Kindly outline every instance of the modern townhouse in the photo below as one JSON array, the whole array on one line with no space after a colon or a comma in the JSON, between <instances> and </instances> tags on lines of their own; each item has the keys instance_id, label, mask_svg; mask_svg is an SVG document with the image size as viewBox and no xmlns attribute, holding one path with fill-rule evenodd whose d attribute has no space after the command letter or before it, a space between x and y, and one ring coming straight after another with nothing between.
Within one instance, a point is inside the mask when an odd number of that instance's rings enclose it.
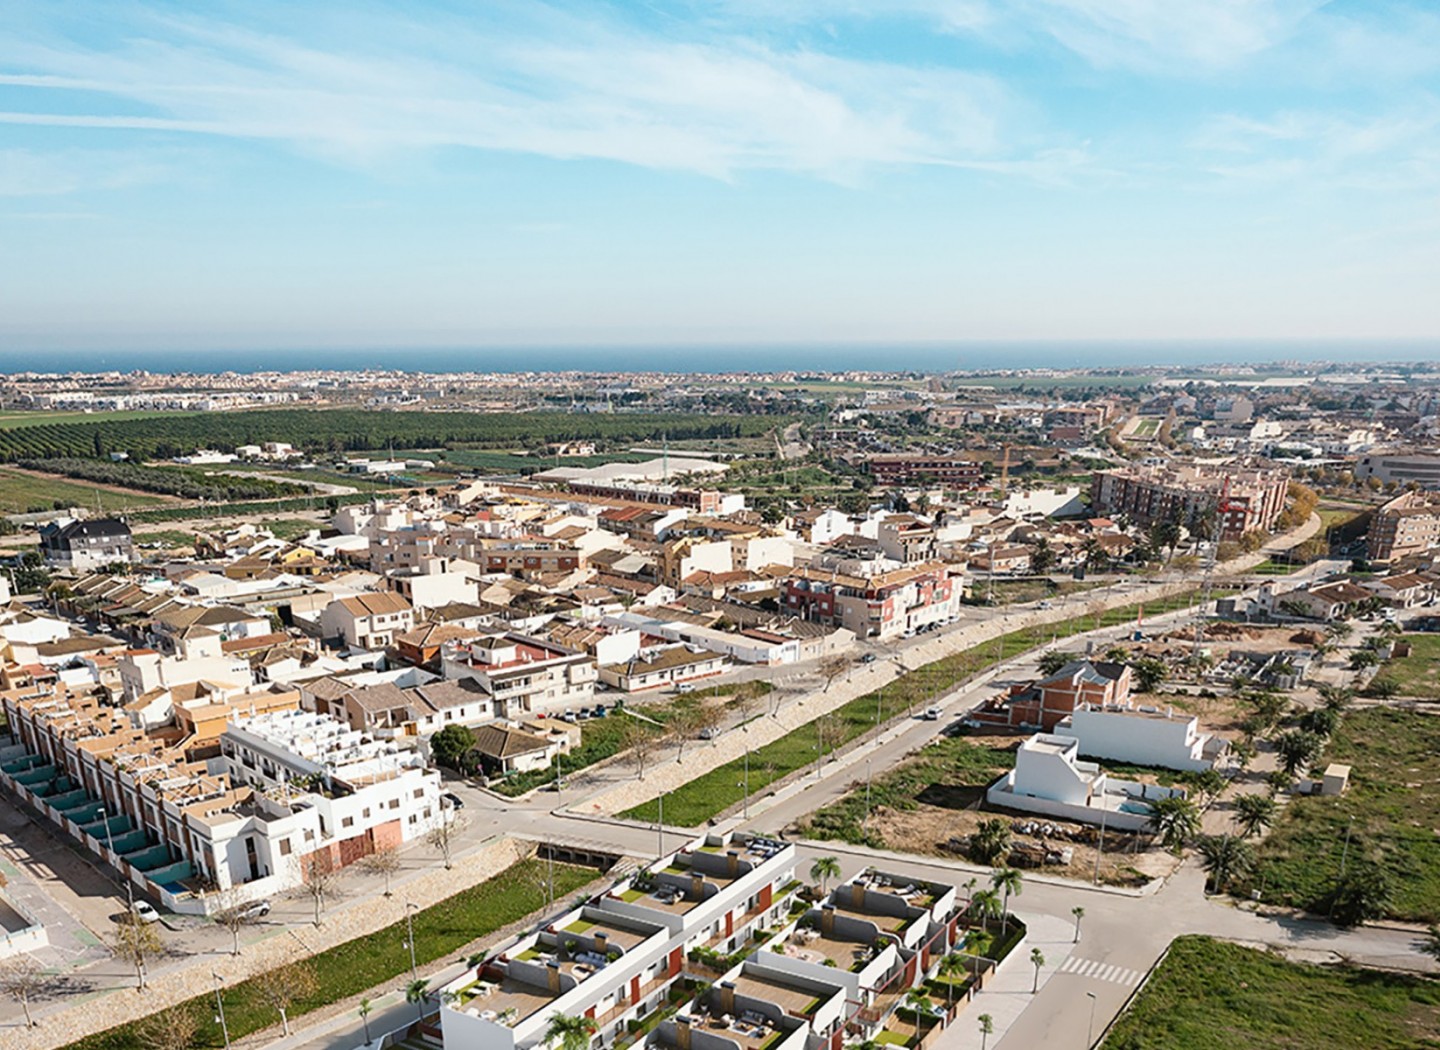
<instances>
[{"instance_id":1,"label":"modern townhouse","mask_svg":"<svg viewBox=\"0 0 1440 1050\"><path fill-rule=\"evenodd\" d=\"M666 1005L672 987L685 973L714 975L706 962L732 954L752 942L755 928L775 926L788 911L790 895L800 884L794 879L795 847L741 834L706 835L539 930L521 937L468 970L441 990L440 1031L445 1047L469 1050L524 1050L544 1044L552 1016L587 1017L596 1022L595 1044L610 1047L634 1023L650 1018Z\"/></svg>"},{"instance_id":2,"label":"modern townhouse","mask_svg":"<svg viewBox=\"0 0 1440 1050\"><path fill-rule=\"evenodd\" d=\"M473 680L491 697L497 717L516 718L526 714L561 710L575 705L586 706L592 701L597 673L594 659L589 654L527 635L508 632L487 635L475 641L445 646L442 651L442 675L448 681Z\"/></svg>"}]
</instances>

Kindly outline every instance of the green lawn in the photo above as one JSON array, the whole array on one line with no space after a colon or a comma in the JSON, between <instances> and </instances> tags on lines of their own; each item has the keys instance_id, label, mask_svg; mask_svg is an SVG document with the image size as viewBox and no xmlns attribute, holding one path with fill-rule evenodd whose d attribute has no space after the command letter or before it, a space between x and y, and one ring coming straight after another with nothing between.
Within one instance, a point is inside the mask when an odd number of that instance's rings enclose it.
<instances>
[{"instance_id":1,"label":"green lawn","mask_svg":"<svg viewBox=\"0 0 1440 1050\"><path fill-rule=\"evenodd\" d=\"M1440 1047L1440 984L1434 980L1352 968L1289 963L1277 955L1200 936L1177 938L1164 962L1103 1043L1103 1050L1302 1050L1415 1050L1422 1047Z\"/></svg>"},{"instance_id":2,"label":"green lawn","mask_svg":"<svg viewBox=\"0 0 1440 1050\"><path fill-rule=\"evenodd\" d=\"M1419 713L1380 709L1352 711L1344 717L1319 766L1334 761L1352 765L1349 790L1342 796L1294 798L1259 850L1260 865L1253 882L1267 901L1323 911L1338 880L1347 828L1352 832L1346 860L1348 871L1361 864L1381 864L1392 884L1391 914L1396 918L1424 922L1440 921L1440 778L1440 719Z\"/></svg>"},{"instance_id":3,"label":"green lawn","mask_svg":"<svg viewBox=\"0 0 1440 1050\"><path fill-rule=\"evenodd\" d=\"M425 965L538 910L544 903L540 881L546 866L537 860L526 860L413 916L416 962ZM395 978L410 968L404 921L344 943L311 958L322 993L313 1000L298 1001L290 1010L291 1020ZM238 1039L279 1022L277 1014L259 1002L248 980L224 990L225 1013L231 1038ZM65 1050L146 1050L131 1024L100 1032L70 1044ZM555 868L555 899L562 899L599 876L595 869L556 863ZM184 1003L203 1019L197 1046L212 1047L222 1046L221 1033L213 1020L213 995L207 994Z\"/></svg>"},{"instance_id":4,"label":"green lawn","mask_svg":"<svg viewBox=\"0 0 1440 1050\"><path fill-rule=\"evenodd\" d=\"M1267 558L1249 571L1255 575L1268 576L1283 576L1292 574L1302 567L1300 564L1288 564Z\"/></svg>"},{"instance_id":5,"label":"green lawn","mask_svg":"<svg viewBox=\"0 0 1440 1050\"><path fill-rule=\"evenodd\" d=\"M106 511L132 507L149 507L167 503L164 498L156 495L130 491L121 492L84 483L60 478L43 478L8 470L0 470L0 514L13 514L53 510L58 501L63 507L78 506L93 509L97 506L97 493L100 507Z\"/></svg>"},{"instance_id":6,"label":"green lawn","mask_svg":"<svg viewBox=\"0 0 1440 1050\"><path fill-rule=\"evenodd\" d=\"M1134 621L1140 606L1133 605L1076 617L1062 623L1013 632L913 670L879 690L860 696L835 710L836 729L827 743L827 752L865 733L876 725L923 708L930 701L996 662L1012 658L1048 642L1053 637L1065 638L1088 630ZM664 803L666 823L696 827L744 797L745 767L743 759L712 769L667 795ZM748 784L752 793L817 760L817 729L812 722L754 751L750 757ZM1145 615L1151 617L1188 606L1196 591L1186 591L1164 600L1144 604ZM622 817L653 822L659 817L659 804L654 800L623 812Z\"/></svg>"},{"instance_id":7,"label":"green lawn","mask_svg":"<svg viewBox=\"0 0 1440 1050\"><path fill-rule=\"evenodd\" d=\"M1383 677L1394 680L1400 687L1398 695L1431 699L1440 698L1440 634L1408 634L1404 638L1412 647L1411 655L1386 661L1382 669Z\"/></svg>"}]
</instances>

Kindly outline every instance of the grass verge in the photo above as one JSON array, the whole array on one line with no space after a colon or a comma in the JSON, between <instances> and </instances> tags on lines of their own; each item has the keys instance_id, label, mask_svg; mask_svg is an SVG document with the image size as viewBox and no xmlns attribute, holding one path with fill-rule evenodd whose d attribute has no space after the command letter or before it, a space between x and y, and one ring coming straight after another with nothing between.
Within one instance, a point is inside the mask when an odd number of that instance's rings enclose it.
<instances>
[{"instance_id":1,"label":"grass verge","mask_svg":"<svg viewBox=\"0 0 1440 1050\"><path fill-rule=\"evenodd\" d=\"M1142 608L1139 604L1092 612L1067 621L1011 632L908 672L879 689L841 705L828 718L835 728L828 735L826 754L899 715L923 709L930 700L989 667L1047 643L1052 637L1065 638L1094 629L1133 621ZM746 781L744 759L718 766L665 796L666 823L696 827L744 797ZM753 751L749 760L748 787L753 793L823 757L818 747L817 719ZM1142 606L1146 616L1155 616L1186 607L1198 591L1190 590ZM620 817L653 822L659 818L659 802L653 800L620 813Z\"/></svg>"},{"instance_id":2,"label":"grass verge","mask_svg":"<svg viewBox=\"0 0 1440 1050\"><path fill-rule=\"evenodd\" d=\"M1382 673L1384 677L1395 681L1399 689L1398 695L1428 698L1440 697L1440 635L1428 634L1411 634L1403 637L1412 648L1409 656L1395 658L1385 663Z\"/></svg>"},{"instance_id":3,"label":"grass verge","mask_svg":"<svg viewBox=\"0 0 1440 1050\"><path fill-rule=\"evenodd\" d=\"M533 859L520 862L493 877L413 915L415 957L419 964L428 963L531 914L545 904L541 893L545 864ZM291 1021L319 1008L347 998L392 979L410 969L404 921L317 954L310 960L321 990L315 998L299 1000L290 1009ZM277 1023L280 1018L261 1001L251 980L228 987L222 994L230 1035L233 1041ZM64 1050L147 1050L134 1023L100 1032L68 1045ZM215 1048L224 1042L218 1025L213 1020L213 994L206 994L180 1004L203 1021L195 1044ZM595 869L556 863L554 867L556 899L563 898L597 877Z\"/></svg>"},{"instance_id":4,"label":"grass verge","mask_svg":"<svg viewBox=\"0 0 1440 1050\"><path fill-rule=\"evenodd\" d=\"M1323 1046L1329 1050L1404 1050L1440 1046L1440 983L1428 979L1345 967L1328 967L1290 963L1277 955L1200 936L1180 936L1148 984L1105 1039L1102 1050L1259 1050Z\"/></svg>"}]
</instances>

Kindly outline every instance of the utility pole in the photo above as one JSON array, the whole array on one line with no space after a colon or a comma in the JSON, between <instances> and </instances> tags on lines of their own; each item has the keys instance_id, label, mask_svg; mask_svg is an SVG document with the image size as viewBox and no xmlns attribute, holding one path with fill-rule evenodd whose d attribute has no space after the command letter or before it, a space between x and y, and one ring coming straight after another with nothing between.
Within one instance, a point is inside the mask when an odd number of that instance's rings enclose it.
<instances>
[{"instance_id":1,"label":"utility pole","mask_svg":"<svg viewBox=\"0 0 1440 1050\"><path fill-rule=\"evenodd\" d=\"M1107 810L1104 804L1104 797L1102 793L1101 802L1101 821L1096 854L1094 877L1094 884L1098 886L1100 881L1101 861L1103 854L1103 842L1106 824Z\"/></svg>"},{"instance_id":2,"label":"utility pole","mask_svg":"<svg viewBox=\"0 0 1440 1050\"><path fill-rule=\"evenodd\" d=\"M221 995L222 979L218 974L212 971L212 976L215 981L216 1022L221 1026L225 1050L229 1050L231 1043Z\"/></svg>"},{"instance_id":3,"label":"utility pole","mask_svg":"<svg viewBox=\"0 0 1440 1050\"><path fill-rule=\"evenodd\" d=\"M418 906L407 900L405 904L405 913L407 929L407 938L406 945L409 951L412 976L412 980L418 980L418 972L413 931L412 909L418 910Z\"/></svg>"}]
</instances>

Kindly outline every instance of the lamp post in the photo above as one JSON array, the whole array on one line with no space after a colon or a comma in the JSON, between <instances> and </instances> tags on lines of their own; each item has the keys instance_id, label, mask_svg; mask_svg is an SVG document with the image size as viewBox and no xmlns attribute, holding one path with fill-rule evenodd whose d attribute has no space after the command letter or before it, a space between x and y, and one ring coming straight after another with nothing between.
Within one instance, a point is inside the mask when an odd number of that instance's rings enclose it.
<instances>
[{"instance_id":1,"label":"lamp post","mask_svg":"<svg viewBox=\"0 0 1440 1050\"><path fill-rule=\"evenodd\" d=\"M412 980L418 980L417 964L413 931L412 909L418 910L418 906L409 901L405 901L405 913L407 929L407 937L406 946L409 952L412 975Z\"/></svg>"},{"instance_id":2,"label":"lamp post","mask_svg":"<svg viewBox=\"0 0 1440 1050\"><path fill-rule=\"evenodd\" d=\"M225 1016L221 991L223 980L216 972L212 971L212 976L215 982L216 1021L220 1025L226 1050L231 1046L227 1022Z\"/></svg>"},{"instance_id":3,"label":"lamp post","mask_svg":"<svg viewBox=\"0 0 1440 1050\"><path fill-rule=\"evenodd\" d=\"M1100 880L1101 862L1103 855L1103 842L1108 811L1105 804L1104 790L1102 785L1101 800L1101 821L1097 845L1094 875L1094 884L1098 886Z\"/></svg>"},{"instance_id":4,"label":"lamp post","mask_svg":"<svg viewBox=\"0 0 1440 1050\"><path fill-rule=\"evenodd\" d=\"M100 815L105 827L107 842L107 848L110 855L110 860L116 871L122 875L127 893L127 904L132 912L134 903L133 892L133 883L127 872L122 870L114 851L113 842L113 835L109 822L110 816L107 810L102 806Z\"/></svg>"},{"instance_id":5,"label":"lamp post","mask_svg":"<svg viewBox=\"0 0 1440 1050\"><path fill-rule=\"evenodd\" d=\"M665 793L663 790L658 799L657 828L657 861L664 857L665 850L664 845L664 823L663 808Z\"/></svg>"},{"instance_id":6,"label":"lamp post","mask_svg":"<svg viewBox=\"0 0 1440 1050\"><path fill-rule=\"evenodd\" d=\"M1086 995L1090 1001L1089 1021L1087 1031L1086 1050L1090 1050L1093 1045L1093 1031L1095 1011L1097 999L1095 993L1086 991Z\"/></svg>"}]
</instances>

